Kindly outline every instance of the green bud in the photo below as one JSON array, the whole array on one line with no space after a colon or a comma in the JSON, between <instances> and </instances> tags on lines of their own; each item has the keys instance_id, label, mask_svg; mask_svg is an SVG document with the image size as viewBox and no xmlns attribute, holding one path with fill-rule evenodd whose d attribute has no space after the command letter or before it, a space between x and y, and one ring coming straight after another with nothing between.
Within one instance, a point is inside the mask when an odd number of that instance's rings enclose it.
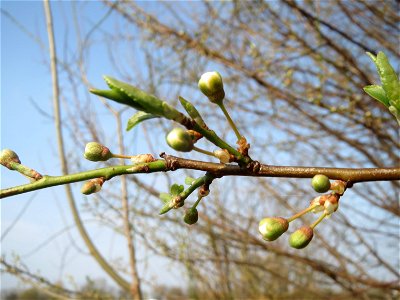
<instances>
[{"instance_id":1,"label":"green bud","mask_svg":"<svg viewBox=\"0 0 400 300\"><path fill-rule=\"evenodd\" d=\"M196 208L191 208L187 210L186 211L183 219L184 221L184 222L190 225L195 224L198 220L198 212Z\"/></svg>"},{"instance_id":2,"label":"green bud","mask_svg":"<svg viewBox=\"0 0 400 300\"><path fill-rule=\"evenodd\" d=\"M0 162L1 164L9 169L11 169L10 165L8 164L11 162L21 163L17 154L13 151L9 149L3 149L0 154Z\"/></svg>"},{"instance_id":3,"label":"green bud","mask_svg":"<svg viewBox=\"0 0 400 300\"><path fill-rule=\"evenodd\" d=\"M223 83L221 75L217 72L213 71L215 72L210 72L204 73L201 77L199 81L198 86L202 93L208 97L211 102L216 103L218 104L222 102L225 96L225 93L223 87Z\"/></svg>"},{"instance_id":4,"label":"green bud","mask_svg":"<svg viewBox=\"0 0 400 300\"><path fill-rule=\"evenodd\" d=\"M183 129L178 127L170 131L166 137L167 144L172 148L176 150L177 151L185 152L189 152L193 149L194 145L193 141L189 133Z\"/></svg>"},{"instance_id":5,"label":"green bud","mask_svg":"<svg viewBox=\"0 0 400 300\"><path fill-rule=\"evenodd\" d=\"M86 144L84 155L85 158L91 161L106 161L112 157L112 154L108 148L99 143L95 142L90 142Z\"/></svg>"},{"instance_id":6,"label":"green bud","mask_svg":"<svg viewBox=\"0 0 400 300\"><path fill-rule=\"evenodd\" d=\"M313 229L308 226L304 226L297 230L290 236L289 241L290 246L297 249L301 249L306 247L309 244L313 237Z\"/></svg>"},{"instance_id":7,"label":"green bud","mask_svg":"<svg viewBox=\"0 0 400 300\"><path fill-rule=\"evenodd\" d=\"M324 175L318 174L320 175L316 175L312 178L312 182L311 183L314 190L319 193L324 193L328 191L330 189L331 185L328 177Z\"/></svg>"},{"instance_id":8,"label":"green bud","mask_svg":"<svg viewBox=\"0 0 400 300\"><path fill-rule=\"evenodd\" d=\"M268 218L265 218L260 221L259 226L259 231L263 237L264 240L269 241L273 241L280 237L283 233L287 231L289 225L288 221L284 218L280 217L272 217Z\"/></svg>"}]
</instances>

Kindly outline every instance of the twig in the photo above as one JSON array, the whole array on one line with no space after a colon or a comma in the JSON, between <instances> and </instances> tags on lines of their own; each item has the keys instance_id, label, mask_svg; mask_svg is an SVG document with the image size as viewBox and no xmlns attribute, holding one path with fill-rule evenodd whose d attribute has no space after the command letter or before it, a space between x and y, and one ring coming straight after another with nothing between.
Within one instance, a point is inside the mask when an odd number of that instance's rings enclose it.
<instances>
[{"instance_id":1,"label":"twig","mask_svg":"<svg viewBox=\"0 0 400 300\"><path fill-rule=\"evenodd\" d=\"M387 181L400 180L400 168L338 168L290 166L275 166L260 164L258 169L246 168L233 165L206 162L180 158L168 155L164 155L164 160L159 160L152 162L132 165L112 166L94 170L61 176L52 176L44 175L42 179L32 183L0 190L0 198L4 198L49 187L88 180L95 178L104 177L107 181L116 176L128 174L151 173L166 171L173 171L179 169L189 169L209 172L213 177L234 176L267 177L302 178L311 178L317 174L323 174L334 180L341 180L347 182L349 188L353 183L375 181Z\"/></svg>"}]
</instances>

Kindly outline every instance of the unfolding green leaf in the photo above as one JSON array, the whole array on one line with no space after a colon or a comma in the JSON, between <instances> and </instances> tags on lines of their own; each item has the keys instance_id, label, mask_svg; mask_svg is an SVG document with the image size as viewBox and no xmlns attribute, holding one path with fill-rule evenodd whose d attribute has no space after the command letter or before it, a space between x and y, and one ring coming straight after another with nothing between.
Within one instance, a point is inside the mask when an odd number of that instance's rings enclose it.
<instances>
[{"instance_id":1,"label":"unfolding green leaf","mask_svg":"<svg viewBox=\"0 0 400 300\"><path fill-rule=\"evenodd\" d=\"M383 104L387 107L389 107L389 100L386 95L385 91L381 86L375 85L368 85L370 86L366 86L363 88L366 93Z\"/></svg>"},{"instance_id":2,"label":"unfolding green leaf","mask_svg":"<svg viewBox=\"0 0 400 300\"><path fill-rule=\"evenodd\" d=\"M200 114L197 110L194 105L187 100L180 96L179 95L179 100L181 104L187 112L192 119L196 121L196 123L205 128L206 126L206 125Z\"/></svg>"},{"instance_id":3,"label":"unfolding green leaf","mask_svg":"<svg viewBox=\"0 0 400 300\"><path fill-rule=\"evenodd\" d=\"M184 187L183 185L173 184L170 189L170 194L173 195L178 195L182 192L184 191Z\"/></svg>"},{"instance_id":4,"label":"unfolding green leaf","mask_svg":"<svg viewBox=\"0 0 400 300\"><path fill-rule=\"evenodd\" d=\"M388 99L392 101L398 102L400 98L400 86L398 77L395 71L389 62L387 56L382 52L378 52L377 58L375 62L377 66L380 77L382 84L382 86L386 93Z\"/></svg>"},{"instance_id":5,"label":"unfolding green leaf","mask_svg":"<svg viewBox=\"0 0 400 300\"><path fill-rule=\"evenodd\" d=\"M186 185L190 185L197 179L188 176L185 178L185 183Z\"/></svg>"},{"instance_id":6,"label":"unfolding green leaf","mask_svg":"<svg viewBox=\"0 0 400 300\"><path fill-rule=\"evenodd\" d=\"M132 102L139 106L143 108L142 111L153 114L163 116L163 110L162 105L163 101L158 98L143 91L127 83L120 81L108 76L103 76L106 82L112 90L116 90L124 94L130 98Z\"/></svg>"},{"instance_id":7,"label":"unfolding green leaf","mask_svg":"<svg viewBox=\"0 0 400 300\"><path fill-rule=\"evenodd\" d=\"M140 111L136 113L128 120L128 121L126 129L128 131L130 130L137 125L142 122L149 119L158 118L159 116L144 112Z\"/></svg>"},{"instance_id":8,"label":"unfolding green leaf","mask_svg":"<svg viewBox=\"0 0 400 300\"><path fill-rule=\"evenodd\" d=\"M170 194L166 193L160 193L159 197L163 202L164 203L169 203L171 201L172 197Z\"/></svg>"},{"instance_id":9,"label":"unfolding green leaf","mask_svg":"<svg viewBox=\"0 0 400 300\"><path fill-rule=\"evenodd\" d=\"M143 107L142 107L138 104L134 102L125 94L116 89L105 90L91 89L90 88L90 92L96 95L115 101L122 104L130 106L138 110L143 110Z\"/></svg>"}]
</instances>

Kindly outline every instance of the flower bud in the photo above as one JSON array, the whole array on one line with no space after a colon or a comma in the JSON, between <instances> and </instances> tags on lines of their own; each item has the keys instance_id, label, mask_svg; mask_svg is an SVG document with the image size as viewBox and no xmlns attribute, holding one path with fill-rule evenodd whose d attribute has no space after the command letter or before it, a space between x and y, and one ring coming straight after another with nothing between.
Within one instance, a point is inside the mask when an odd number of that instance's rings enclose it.
<instances>
[{"instance_id":1,"label":"flower bud","mask_svg":"<svg viewBox=\"0 0 400 300\"><path fill-rule=\"evenodd\" d=\"M346 187L346 182L339 180L335 180L331 185L331 190L336 193L342 196L345 191Z\"/></svg>"},{"instance_id":2,"label":"flower bud","mask_svg":"<svg viewBox=\"0 0 400 300\"><path fill-rule=\"evenodd\" d=\"M220 161L220 163L224 163L225 164L230 162L230 156L229 152L225 149L219 149L221 150L216 150L213 152L216 158L217 157Z\"/></svg>"},{"instance_id":3,"label":"flower bud","mask_svg":"<svg viewBox=\"0 0 400 300\"><path fill-rule=\"evenodd\" d=\"M311 227L307 226L302 226L301 228L297 230L290 236L289 241L290 246L297 249L301 249L306 247L309 244L313 237L313 230Z\"/></svg>"},{"instance_id":4,"label":"flower bud","mask_svg":"<svg viewBox=\"0 0 400 300\"><path fill-rule=\"evenodd\" d=\"M104 179L102 178L95 178L84 183L81 189L81 193L87 195L95 193L101 190L101 188L104 182Z\"/></svg>"},{"instance_id":5,"label":"flower bud","mask_svg":"<svg viewBox=\"0 0 400 300\"><path fill-rule=\"evenodd\" d=\"M187 210L186 211L183 219L184 221L184 222L190 225L195 224L198 220L198 212L196 208L191 208Z\"/></svg>"},{"instance_id":6,"label":"flower bud","mask_svg":"<svg viewBox=\"0 0 400 300\"><path fill-rule=\"evenodd\" d=\"M217 72L213 71L215 72L210 72L204 73L201 77L199 81L198 86L202 93L208 97L211 102L216 103L218 104L222 102L225 96L225 93L223 87L223 83L221 75Z\"/></svg>"},{"instance_id":7,"label":"flower bud","mask_svg":"<svg viewBox=\"0 0 400 300\"><path fill-rule=\"evenodd\" d=\"M324 204L324 213L329 216L338 209L339 199L339 195L334 193L328 196Z\"/></svg>"},{"instance_id":8,"label":"flower bud","mask_svg":"<svg viewBox=\"0 0 400 300\"><path fill-rule=\"evenodd\" d=\"M259 231L263 237L263 239L269 241L273 241L280 237L283 233L287 231L289 224L287 220L281 217L271 217L269 218L265 218L260 221L259 226Z\"/></svg>"},{"instance_id":9,"label":"flower bud","mask_svg":"<svg viewBox=\"0 0 400 300\"><path fill-rule=\"evenodd\" d=\"M13 151L9 149L3 149L0 153L0 162L1 164L9 169L11 169L10 165L8 164L11 162L15 162L20 164L21 162L19 159L18 155Z\"/></svg>"},{"instance_id":10,"label":"flower bud","mask_svg":"<svg viewBox=\"0 0 400 300\"><path fill-rule=\"evenodd\" d=\"M172 148L177 151L185 152L189 152L193 149L194 145L193 141L190 135L183 129L178 127L169 132L166 138L167 144Z\"/></svg>"},{"instance_id":11,"label":"flower bud","mask_svg":"<svg viewBox=\"0 0 400 300\"><path fill-rule=\"evenodd\" d=\"M330 188L330 182L328 177L324 175L318 174L319 175L315 175L312 179L312 181L311 183L314 190L319 193L323 193L327 192Z\"/></svg>"},{"instance_id":12,"label":"flower bud","mask_svg":"<svg viewBox=\"0 0 400 300\"><path fill-rule=\"evenodd\" d=\"M106 161L112 157L112 154L108 148L99 143L95 142L90 142L86 144L84 155L85 158L91 161Z\"/></svg>"},{"instance_id":13,"label":"flower bud","mask_svg":"<svg viewBox=\"0 0 400 300\"><path fill-rule=\"evenodd\" d=\"M312 211L313 213L317 213L322 211L324 210L324 206L326 195L322 195L324 196L319 196L315 198L310 202L310 206L315 207Z\"/></svg>"}]
</instances>

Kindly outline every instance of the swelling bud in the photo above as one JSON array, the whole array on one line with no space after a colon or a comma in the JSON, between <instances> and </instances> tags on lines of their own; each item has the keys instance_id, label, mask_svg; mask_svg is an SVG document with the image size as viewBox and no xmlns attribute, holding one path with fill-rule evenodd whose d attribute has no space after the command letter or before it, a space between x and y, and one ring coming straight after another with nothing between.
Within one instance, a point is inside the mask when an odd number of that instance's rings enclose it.
<instances>
[{"instance_id":1,"label":"swelling bud","mask_svg":"<svg viewBox=\"0 0 400 300\"><path fill-rule=\"evenodd\" d=\"M214 156L220 160L220 163L224 163L225 164L230 162L230 156L229 152L225 149L219 149L221 150L216 150L213 152Z\"/></svg>"},{"instance_id":2,"label":"swelling bud","mask_svg":"<svg viewBox=\"0 0 400 300\"><path fill-rule=\"evenodd\" d=\"M112 157L112 154L108 148L99 143L95 142L90 142L88 143L87 143L85 148L84 157L89 160L94 162L99 161L106 161Z\"/></svg>"},{"instance_id":3,"label":"swelling bud","mask_svg":"<svg viewBox=\"0 0 400 300\"><path fill-rule=\"evenodd\" d=\"M330 188L331 185L328 177L324 175L316 175L312 178L312 182L311 183L314 190L319 193L323 193L327 192Z\"/></svg>"},{"instance_id":4,"label":"swelling bud","mask_svg":"<svg viewBox=\"0 0 400 300\"><path fill-rule=\"evenodd\" d=\"M196 208L191 208L187 210L186 211L183 219L185 223L190 225L195 224L198 220L198 212Z\"/></svg>"},{"instance_id":5,"label":"swelling bud","mask_svg":"<svg viewBox=\"0 0 400 300\"><path fill-rule=\"evenodd\" d=\"M9 149L3 149L0 154L0 162L1 164L9 169L11 169L10 163L13 162L19 163L20 164L21 162L17 154L13 151Z\"/></svg>"},{"instance_id":6,"label":"swelling bud","mask_svg":"<svg viewBox=\"0 0 400 300\"><path fill-rule=\"evenodd\" d=\"M223 87L223 83L221 75L217 72L213 71L215 72L210 72L204 73L201 77L199 81L198 86L202 93L207 96L210 101L217 104L223 103L222 102L225 96L225 93Z\"/></svg>"},{"instance_id":7,"label":"swelling bud","mask_svg":"<svg viewBox=\"0 0 400 300\"><path fill-rule=\"evenodd\" d=\"M86 182L82 185L81 192L82 194L89 195L97 192L100 191L104 182L104 179L102 178L96 178Z\"/></svg>"},{"instance_id":8,"label":"swelling bud","mask_svg":"<svg viewBox=\"0 0 400 300\"><path fill-rule=\"evenodd\" d=\"M287 220L281 217L272 217L270 218L265 218L260 221L259 226L259 231L261 234L264 240L269 241L273 241L280 237L283 233L287 231L289 224Z\"/></svg>"},{"instance_id":9,"label":"swelling bud","mask_svg":"<svg viewBox=\"0 0 400 300\"><path fill-rule=\"evenodd\" d=\"M194 143L189 133L183 129L178 127L179 128L175 128L171 131L170 131L166 137L167 144L172 148L177 151L185 152L189 152L193 149L194 145Z\"/></svg>"},{"instance_id":10,"label":"swelling bud","mask_svg":"<svg viewBox=\"0 0 400 300\"><path fill-rule=\"evenodd\" d=\"M313 237L313 229L308 226L304 226L297 230L290 236L289 241L290 246L297 249L301 249L306 247L309 244Z\"/></svg>"}]
</instances>

